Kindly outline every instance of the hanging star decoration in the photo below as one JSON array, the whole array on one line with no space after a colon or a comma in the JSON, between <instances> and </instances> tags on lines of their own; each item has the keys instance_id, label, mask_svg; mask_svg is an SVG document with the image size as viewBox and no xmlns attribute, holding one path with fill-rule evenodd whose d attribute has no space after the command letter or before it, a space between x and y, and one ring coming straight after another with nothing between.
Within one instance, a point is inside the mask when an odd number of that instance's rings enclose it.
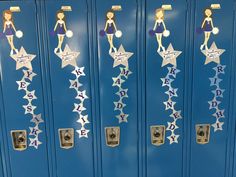
<instances>
[{"instance_id":1,"label":"hanging star decoration","mask_svg":"<svg viewBox=\"0 0 236 177\"><path fill-rule=\"evenodd\" d=\"M169 44L169 45L167 49L167 50L160 52L158 52L160 56L161 56L163 60L162 63L162 67L166 66L166 65L170 64L176 67L177 65L177 61L176 61L178 56L183 52L179 51L175 51L172 45L173 44Z\"/></svg>"},{"instance_id":2,"label":"hanging star decoration","mask_svg":"<svg viewBox=\"0 0 236 177\"><path fill-rule=\"evenodd\" d=\"M74 89L76 92L76 98L75 96L76 102L74 102L74 107L72 111L73 112L77 113L79 118L77 121L81 126L82 127L78 130L75 131L79 134L79 138L88 138L88 133L91 131L86 129L86 125L90 123L88 119L88 115L84 113L87 110L84 104L85 100L89 99L89 97L87 95L86 90L80 89L84 86L83 85L80 81L80 78L87 75L84 73L85 68L84 66L82 67L77 66L77 64L76 60L80 54L80 52L74 51L71 50L68 44L67 43L65 47L63 51L64 52L58 53L55 54L62 60L61 68L63 68L69 65L73 66L74 68L72 72L71 73L76 77L73 79L69 79L70 84L69 88L72 89ZM79 103L77 102L78 100L79 102Z\"/></svg>"},{"instance_id":3,"label":"hanging star decoration","mask_svg":"<svg viewBox=\"0 0 236 177\"><path fill-rule=\"evenodd\" d=\"M117 90L116 94L119 98L118 101L114 101L114 111L119 111L119 114L115 116L118 119L119 123L127 123L128 121L129 114L125 114L124 111L124 109L126 105L124 102L124 99L128 99L128 89L123 88L123 84L127 81L129 77L132 73L129 69L128 59L133 55L133 53L127 52L125 52L125 51L122 44L117 53L112 53L111 56L113 57L114 61L113 67L120 65L125 66L119 68L120 70L119 75L115 77L112 77L113 82L112 86L114 87L118 87L118 92Z\"/></svg>"},{"instance_id":4,"label":"hanging star decoration","mask_svg":"<svg viewBox=\"0 0 236 177\"><path fill-rule=\"evenodd\" d=\"M170 116L173 120L172 122L168 122L167 131L170 131L170 135L166 138L169 140L170 144L177 143L180 136L175 134L175 130L179 128L177 125L177 120L182 119L181 112L181 110L176 110L175 108L175 104L176 106L177 102L173 101L173 97L178 98L178 93L177 95L178 89L179 88L176 88L172 87L172 82L174 82L177 77L177 74L181 71L175 66L171 66L173 67L167 67L168 71L167 75L163 78L161 78L162 83L162 87L166 87L169 89L164 93L168 95L168 100L162 103L165 105L165 109L166 111L171 110L171 112Z\"/></svg>"},{"instance_id":5,"label":"hanging star decoration","mask_svg":"<svg viewBox=\"0 0 236 177\"><path fill-rule=\"evenodd\" d=\"M16 54L11 55L11 58L15 60L16 62L16 70L20 69L24 67L28 68L31 72L33 70L31 62L32 62L32 60L37 56L32 54L27 54L27 53L24 48L25 47L21 47L19 52Z\"/></svg>"},{"instance_id":6,"label":"hanging star decoration","mask_svg":"<svg viewBox=\"0 0 236 177\"><path fill-rule=\"evenodd\" d=\"M33 101L38 99L36 95L36 90L29 90L28 88L33 81L33 78L38 75L37 74L33 72L31 64L28 70L23 69L23 77L20 81L16 81L16 82L18 85L18 90L24 90L25 92L25 96L24 94L23 99L27 100L29 102L25 105L23 105L24 111L25 109L25 114L28 114L32 116L32 118L30 122L34 123L34 125L33 127L29 127L30 131L29 136L30 143L29 146L38 149L38 148L42 143L39 139L39 134L43 132L42 131L39 127L40 124L44 122L44 121L41 116L41 114L35 114L35 110L37 109L37 106L34 106ZM23 53L23 56L28 55L24 53L24 49L19 51ZM28 57L31 58L35 55L29 55L32 57ZM29 65L29 63L26 64Z\"/></svg>"},{"instance_id":7,"label":"hanging star decoration","mask_svg":"<svg viewBox=\"0 0 236 177\"><path fill-rule=\"evenodd\" d=\"M134 53L128 52L127 53L122 45L121 45L118 50L117 52L114 52L110 54L111 56L114 60L113 67L118 67L116 66L122 65L127 68L129 67L129 65L128 61L133 54Z\"/></svg>"},{"instance_id":8,"label":"hanging star decoration","mask_svg":"<svg viewBox=\"0 0 236 177\"><path fill-rule=\"evenodd\" d=\"M220 56L226 51L223 49L218 49L215 43L216 42L213 42L210 48L211 49L206 50L202 50L202 53L206 56L205 65L210 64L208 63L214 62L218 64L220 64Z\"/></svg>"},{"instance_id":9,"label":"hanging star decoration","mask_svg":"<svg viewBox=\"0 0 236 177\"><path fill-rule=\"evenodd\" d=\"M214 110L214 113L212 114L216 121L215 122L212 126L214 128L214 132L218 131L222 131L223 129L224 122L220 120L223 118L225 118L225 113L224 115L225 110L221 108L220 109L221 100L219 99L223 99L225 90L220 87L220 83L224 80L220 78L220 75L224 75L226 66L225 65L217 64L217 66L212 69L215 71L215 75L214 76L209 78L210 82L210 86L215 88L212 92L214 95L212 99L213 100L208 101L209 106L209 110ZM219 61L220 61L220 59L216 59ZM221 54L223 53L221 52L220 52Z\"/></svg>"},{"instance_id":10,"label":"hanging star decoration","mask_svg":"<svg viewBox=\"0 0 236 177\"><path fill-rule=\"evenodd\" d=\"M55 54L62 60L62 62L61 67L63 68L67 66L68 65L70 65L76 67L77 65L76 60L77 58L80 54L80 52L72 51L66 43L66 45L63 51L64 52L58 53Z\"/></svg>"}]
</instances>

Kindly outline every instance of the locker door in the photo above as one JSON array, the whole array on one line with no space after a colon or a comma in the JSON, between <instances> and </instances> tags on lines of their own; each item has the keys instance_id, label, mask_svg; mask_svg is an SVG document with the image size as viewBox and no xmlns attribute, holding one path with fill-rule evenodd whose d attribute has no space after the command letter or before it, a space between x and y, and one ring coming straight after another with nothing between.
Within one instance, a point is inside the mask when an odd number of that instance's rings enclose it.
<instances>
[{"instance_id":1,"label":"locker door","mask_svg":"<svg viewBox=\"0 0 236 177\"><path fill-rule=\"evenodd\" d=\"M93 177L93 157L92 128L91 124L92 120L91 108L90 77L90 66L89 37L88 9L86 0L79 1L69 0L64 1L45 1L46 22L45 23L47 33L46 34L48 42L48 55L47 68L49 71L49 77L51 93L51 119L52 135L55 140L55 148L56 172L58 177L72 177L81 175L89 177Z\"/></svg>"},{"instance_id":2,"label":"locker door","mask_svg":"<svg viewBox=\"0 0 236 177\"><path fill-rule=\"evenodd\" d=\"M99 88L99 110L100 116L98 120L101 122L96 125L100 125L102 154L102 173L104 177L111 177L109 176L119 177L138 176L138 137L137 94L137 54L136 56L138 42L137 35L137 4L135 0L125 1L119 0L115 1L105 0L96 0L96 7L97 33L98 46L97 71L96 70Z\"/></svg>"},{"instance_id":3,"label":"locker door","mask_svg":"<svg viewBox=\"0 0 236 177\"><path fill-rule=\"evenodd\" d=\"M43 119L45 119L43 99L41 60L39 49L38 40L40 35L37 30L36 11L36 6L34 2L6 1L0 1L0 10L2 17L0 22L1 32L0 60L1 72L1 110L2 124L5 132L3 134L8 136L4 137L6 143L4 145L6 149L5 151L7 168L12 177L33 177L49 176L48 167L48 161L45 126Z\"/></svg>"},{"instance_id":4,"label":"locker door","mask_svg":"<svg viewBox=\"0 0 236 177\"><path fill-rule=\"evenodd\" d=\"M187 19L187 4L185 0L177 1L163 1L147 0L146 5L146 113L147 125L146 123L147 137L146 143L147 149L147 177L154 177L158 176L163 177L168 177L172 176L179 177L183 176L182 172L183 166L183 132L185 119L183 106L184 104L184 90L185 68L185 61L189 59L187 56L188 45L186 45L187 33L188 26Z\"/></svg>"},{"instance_id":5,"label":"locker door","mask_svg":"<svg viewBox=\"0 0 236 177\"><path fill-rule=\"evenodd\" d=\"M196 1L195 13L194 50L193 62L192 107L192 126L191 133L192 137L191 144L191 157L190 176L195 177L200 176L204 177L211 176L225 176L225 173L228 169L226 165L227 153L227 139L230 135L228 131L232 125L228 123L232 117L229 116L230 100L231 91L230 89L232 73L231 69L232 57L233 51L232 53L233 20L233 12L234 4L233 0L225 1L209 0L207 1Z\"/></svg>"}]
</instances>

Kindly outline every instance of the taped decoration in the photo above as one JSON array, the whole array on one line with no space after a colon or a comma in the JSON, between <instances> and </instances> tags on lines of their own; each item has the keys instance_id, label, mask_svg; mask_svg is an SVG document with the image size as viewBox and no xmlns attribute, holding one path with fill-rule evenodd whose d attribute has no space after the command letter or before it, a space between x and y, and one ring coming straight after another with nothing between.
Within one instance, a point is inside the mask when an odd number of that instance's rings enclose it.
<instances>
[{"instance_id":1,"label":"taped decoration","mask_svg":"<svg viewBox=\"0 0 236 177\"><path fill-rule=\"evenodd\" d=\"M118 30L117 27L115 19L115 11L121 11L122 7L119 5L113 5L111 9L107 11L106 16L105 26L103 30L100 31L100 36L104 37L106 34L109 45L109 54L112 58L114 60L113 64L113 68L119 67L119 74L112 78L113 83L112 84L113 87L117 87L116 95L118 96L118 100L114 100L114 112L119 112L115 117L117 118L119 123L127 123L128 121L129 114L124 112L124 108L127 106L124 101L129 98L128 95L128 89L123 86L128 79L132 72L129 68L129 61L133 54L132 52L127 52L122 44L120 45L118 51L113 42L114 36L118 38L122 37L122 31Z\"/></svg>"},{"instance_id":2,"label":"taped decoration","mask_svg":"<svg viewBox=\"0 0 236 177\"><path fill-rule=\"evenodd\" d=\"M86 127L86 125L90 123L89 120L88 114L86 112L86 108L84 105L85 101L90 98L88 97L85 89L83 89L83 85L80 81L81 77L85 77L86 76L85 71L85 67L83 66L78 66L77 63L77 58L79 57L80 53L79 51L72 51L68 44L65 44L64 50L62 50L62 47L65 35L69 38L73 37L73 33L71 30L67 30L65 20L65 12L63 11L70 11L73 9L69 6L62 6L61 10L58 11L56 15L57 20L56 24L54 28L54 31L56 31L58 39L58 45L54 50L55 54L61 59L61 68L65 68L67 66L71 66L75 69L72 70L73 79L69 79L70 84L69 88L75 90L76 94L75 100L76 100L73 104L73 108L72 112L76 113L78 116L77 123L81 124L80 129L75 130L79 134L79 138L88 138L88 135L90 131Z\"/></svg>"},{"instance_id":3,"label":"taped decoration","mask_svg":"<svg viewBox=\"0 0 236 177\"><path fill-rule=\"evenodd\" d=\"M220 76L224 75L226 66L221 64L221 58L220 60L221 55L225 52L225 49L219 49L214 41L213 42L210 47L209 49L208 44L208 42L210 37L212 33L215 35L219 33L219 31L218 27L215 27L213 21L212 16L214 8L215 9L219 9L221 8L220 4L212 4L211 7L205 9L204 12L204 19L201 27L204 32L205 40L204 38L204 43L200 46L201 52L205 55L206 59L204 64L207 65L211 63L215 63L215 66L213 66L214 76L209 78L210 82L210 86L214 89L211 91L213 95L213 99L208 101L209 106L209 110L214 110L214 113L211 115L215 118L215 122L212 125L213 129L214 127L214 132L221 131L223 130L224 121L221 119L225 118L225 110L221 105L222 101L223 101L225 89L221 89L220 83L224 81L223 80Z\"/></svg>"},{"instance_id":4,"label":"taped decoration","mask_svg":"<svg viewBox=\"0 0 236 177\"><path fill-rule=\"evenodd\" d=\"M21 11L19 6L13 6L8 10L4 10L3 13L3 32L7 39L7 41L10 47L10 56L16 63L16 70L18 70L22 69L23 75L23 76L20 81L16 81L18 88L19 91L23 90L25 93L23 97L23 99L27 100L27 104L23 105L22 106L26 114L31 116L31 121L29 121L35 125L29 127L30 131L29 136L30 143L29 146L34 148L37 149L42 143L40 140L39 134L43 132L40 128L40 124L44 122L42 118L41 113L36 114L37 106L33 104L34 101L38 99L36 95L36 90L33 90L29 89L30 86L33 81L33 78L37 75L33 70L32 62L36 57L36 55L27 53L24 47L22 46L19 51L15 46L14 41L14 37L21 38L23 37L23 33L22 31L17 29L15 25L13 17L13 13Z\"/></svg>"},{"instance_id":5,"label":"taped decoration","mask_svg":"<svg viewBox=\"0 0 236 177\"><path fill-rule=\"evenodd\" d=\"M182 119L181 111L183 110L177 110L175 107L177 103L178 96L177 91L178 93L178 88L174 88L172 82L174 82L177 78L177 76L180 71L181 70L177 68L177 59L182 52L174 50L173 45L170 43L167 49L163 46L162 41L163 36L167 38L170 34L170 31L166 29L165 20L165 11L168 10L172 10L172 6L170 5L162 5L162 8L159 8L155 10L155 23L153 29L150 30L149 33L152 36L156 36L156 38L158 45L157 53L162 57L162 63L161 67L164 68L164 66L168 70L166 75L162 78L161 79L162 83L162 87L167 87L165 94L168 96L166 101L164 102L163 103L165 107L165 111L170 113L169 117L173 120L171 121L167 121L167 126L166 131L170 132L168 137L166 138L168 139L170 144L177 143L180 136L175 131L179 128L177 124L177 120Z\"/></svg>"}]
</instances>

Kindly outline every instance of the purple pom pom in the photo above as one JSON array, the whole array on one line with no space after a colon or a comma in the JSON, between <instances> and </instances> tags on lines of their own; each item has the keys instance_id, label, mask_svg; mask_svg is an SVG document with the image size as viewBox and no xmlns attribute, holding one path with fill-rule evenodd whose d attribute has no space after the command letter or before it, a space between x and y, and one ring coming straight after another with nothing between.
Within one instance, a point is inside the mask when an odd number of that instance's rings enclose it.
<instances>
[{"instance_id":1,"label":"purple pom pom","mask_svg":"<svg viewBox=\"0 0 236 177\"><path fill-rule=\"evenodd\" d=\"M196 30L197 35L198 34L202 34L203 33L203 29L200 27L199 26Z\"/></svg>"},{"instance_id":2,"label":"purple pom pom","mask_svg":"<svg viewBox=\"0 0 236 177\"><path fill-rule=\"evenodd\" d=\"M154 30L150 30L149 33L150 36L154 36L155 35L155 31Z\"/></svg>"},{"instance_id":3,"label":"purple pom pom","mask_svg":"<svg viewBox=\"0 0 236 177\"><path fill-rule=\"evenodd\" d=\"M52 30L51 32L50 30L50 35L52 36L56 36L54 35L56 34L54 30Z\"/></svg>"},{"instance_id":4,"label":"purple pom pom","mask_svg":"<svg viewBox=\"0 0 236 177\"><path fill-rule=\"evenodd\" d=\"M104 34L106 34L104 30L101 30L99 33L101 37L102 35L102 37L106 35Z\"/></svg>"}]
</instances>

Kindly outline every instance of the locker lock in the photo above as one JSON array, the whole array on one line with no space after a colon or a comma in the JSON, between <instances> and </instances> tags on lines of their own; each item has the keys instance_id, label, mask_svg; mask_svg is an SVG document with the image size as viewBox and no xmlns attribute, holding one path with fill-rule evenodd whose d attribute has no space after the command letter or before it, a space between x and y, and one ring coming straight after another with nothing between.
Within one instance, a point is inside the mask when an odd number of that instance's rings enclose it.
<instances>
[{"instance_id":1,"label":"locker lock","mask_svg":"<svg viewBox=\"0 0 236 177\"><path fill-rule=\"evenodd\" d=\"M205 144L209 143L210 135L210 125L208 124L199 124L197 125L196 126L196 140L198 144Z\"/></svg>"},{"instance_id":2,"label":"locker lock","mask_svg":"<svg viewBox=\"0 0 236 177\"><path fill-rule=\"evenodd\" d=\"M14 150L19 151L23 151L27 149L27 131L25 130L13 130L12 132L11 130L12 142Z\"/></svg>"},{"instance_id":3,"label":"locker lock","mask_svg":"<svg viewBox=\"0 0 236 177\"><path fill-rule=\"evenodd\" d=\"M120 127L106 127L105 130L106 138L106 142L107 146L112 147L114 147L119 146L120 142Z\"/></svg>"},{"instance_id":4,"label":"locker lock","mask_svg":"<svg viewBox=\"0 0 236 177\"><path fill-rule=\"evenodd\" d=\"M163 145L165 142L165 126L161 125L156 125L158 126L151 126L151 140L153 145L158 146Z\"/></svg>"},{"instance_id":5,"label":"locker lock","mask_svg":"<svg viewBox=\"0 0 236 177\"><path fill-rule=\"evenodd\" d=\"M59 133L60 147L64 149L69 149L73 147L74 147L74 129L72 128L69 128L65 129L59 129Z\"/></svg>"}]
</instances>

